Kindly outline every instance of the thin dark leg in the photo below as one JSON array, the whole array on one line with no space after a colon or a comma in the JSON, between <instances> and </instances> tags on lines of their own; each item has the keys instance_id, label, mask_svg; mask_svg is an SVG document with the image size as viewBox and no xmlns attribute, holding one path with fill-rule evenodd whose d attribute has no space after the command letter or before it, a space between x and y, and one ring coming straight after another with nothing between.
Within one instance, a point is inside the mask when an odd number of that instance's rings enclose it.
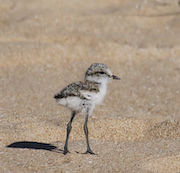
<instances>
[{"instance_id":1,"label":"thin dark leg","mask_svg":"<svg viewBox=\"0 0 180 173\"><path fill-rule=\"evenodd\" d=\"M67 130L66 141L65 142L63 154L65 155L66 154L69 152L68 149L68 141L70 132L72 128L72 126L71 125L76 113L73 111L71 115L71 118L67 125Z\"/></svg>"},{"instance_id":2,"label":"thin dark leg","mask_svg":"<svg viewBox=\"0 0 180 173\"><path fill-rule=\"evenodd\" d=\"M87 125L88 121L88 116L89 116L87 112L84 125L84 130L86 138L87 147L87 151L83 154L87 154L87 153L91 154L95 154L91 149L89 144L88 133L88 129Z\"/></svg>"}]
</instances>

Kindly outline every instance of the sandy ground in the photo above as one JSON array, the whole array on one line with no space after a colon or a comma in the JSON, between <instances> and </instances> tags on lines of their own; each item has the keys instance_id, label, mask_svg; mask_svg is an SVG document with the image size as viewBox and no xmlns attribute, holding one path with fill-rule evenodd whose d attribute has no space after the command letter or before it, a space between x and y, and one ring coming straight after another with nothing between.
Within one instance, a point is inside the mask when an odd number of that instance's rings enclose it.
<instances>
[{"instance_id":1,"label":"sandy ground","mask_svg":"<svg viewBox=\"0 0 180 173\"><path fill-rule=\"evenodd\" d=\"M42 173L89 172L108 173L112 172L125 173L180 173L180 167L180 6L177 0L88 0L84 1L78 0L30 0L0 0L0 173L31 173L35 172ZM115 74L119 75L123 80L109 83L107 98L102 105L96 108L89 122L90 143L93 150L98 155L82 155L75 152L85 152L86 146L83 128L84 115L79 114L74 121L69 146L71 153L65 156L62 153L66 132L66 125L70 117L70 112L66 109L57 105L52 96L69 83L73 81L83 80L85 70L92 62L101 62L107 64Z\"/></svg>"}]
</instances>

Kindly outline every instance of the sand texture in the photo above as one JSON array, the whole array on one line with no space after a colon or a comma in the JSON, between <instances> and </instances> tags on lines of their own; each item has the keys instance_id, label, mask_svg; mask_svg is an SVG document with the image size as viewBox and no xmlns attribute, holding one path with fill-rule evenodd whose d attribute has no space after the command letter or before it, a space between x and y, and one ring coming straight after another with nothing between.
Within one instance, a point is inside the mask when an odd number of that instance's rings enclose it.
<instances>
[{"instance_id":1,"label":"sand texture","mask_svg":"<svg viewBox=\"0 0 180 173\"><path fill-rule=\"evenodd\" d=\"M175 0L72 0L0 0L0 173L90 173L180 173L180 1ZM107 64L114 74L121 77L120 81L111 82L108 87L108 92L102 105L96 108L89 120L89 135L91 148L98 155L90 155L78 154L86 151L86 144L83 129L84 115L78 114L75 118L69 143L69 149L71 153L64 156L62 151L66 134L66 125L70 117L70 111L63 107L57 105L53 96L69 83L76 81L83 80L86 69L94 62L99 62Z\"/></svg>"}]
</instances>

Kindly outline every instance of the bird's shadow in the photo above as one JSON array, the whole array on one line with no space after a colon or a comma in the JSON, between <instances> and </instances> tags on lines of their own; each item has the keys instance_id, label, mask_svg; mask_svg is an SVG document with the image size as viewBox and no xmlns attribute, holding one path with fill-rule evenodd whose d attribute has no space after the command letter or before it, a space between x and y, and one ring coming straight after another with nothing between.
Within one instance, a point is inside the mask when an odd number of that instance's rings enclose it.
<instances>
[{"instance_id":1,"label":"bird's shadow","mask_svg":"<svg viewBox=\"0 0 180 173\"><path fill-rule=\"evenodd\" d=\"M51 151L52 152L63 153L63 150L59 149L55 146L47 143L43 143L30 141L17 141L19 142L15 142L8 145L6 147L10 148L14 148L27 149L43 150Z\"/></svg>"}]
</instances>

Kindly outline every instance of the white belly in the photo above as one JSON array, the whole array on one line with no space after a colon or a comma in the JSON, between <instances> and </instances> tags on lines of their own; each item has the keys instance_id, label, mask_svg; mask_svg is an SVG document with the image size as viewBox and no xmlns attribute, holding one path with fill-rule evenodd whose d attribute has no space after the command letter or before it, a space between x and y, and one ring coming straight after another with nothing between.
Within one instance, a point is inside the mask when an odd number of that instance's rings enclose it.
<instances>
[{"instance_id":1,"label":"white belly","mask_svg":"<svg viewBox=\"0 0 180 173\"><path fill-rule=\"evenodd\" d=\"M60 99L57 101L59 104L69 108L72 110L79 111L81 111L82 107L82 100L78 97L71 97L73 96L65 98Z\"/></svg>"}]
</instances>

